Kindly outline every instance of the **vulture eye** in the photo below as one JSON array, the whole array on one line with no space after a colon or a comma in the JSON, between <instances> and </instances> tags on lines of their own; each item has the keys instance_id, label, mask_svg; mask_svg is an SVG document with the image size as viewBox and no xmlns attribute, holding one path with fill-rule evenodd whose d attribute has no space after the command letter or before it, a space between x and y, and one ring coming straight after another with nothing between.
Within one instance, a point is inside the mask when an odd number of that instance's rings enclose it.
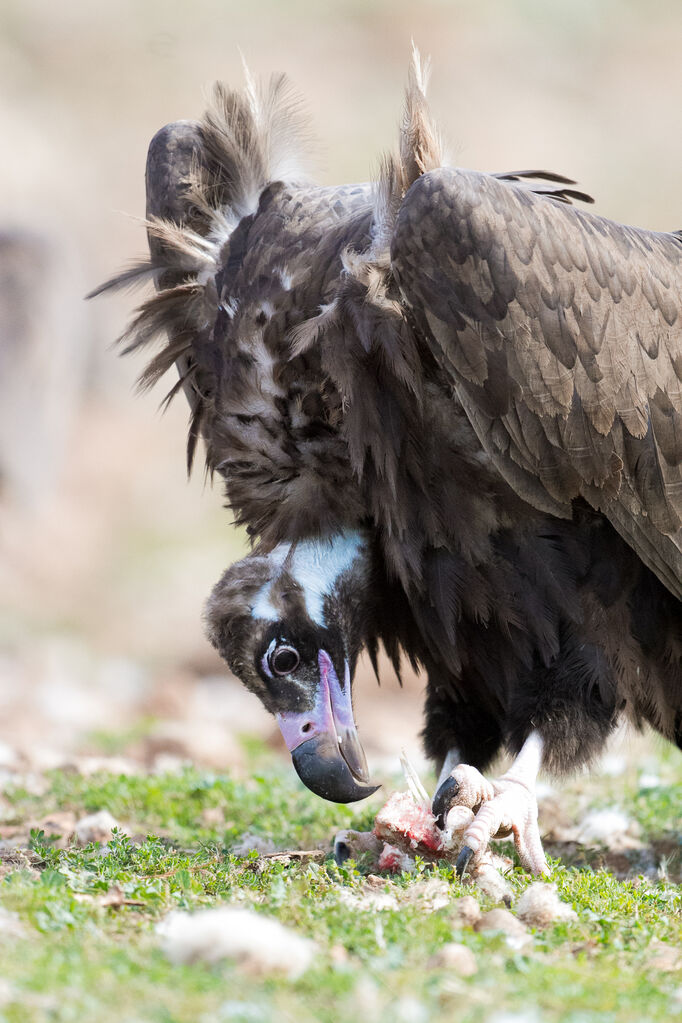
<instances>
[{"instance_id":1,"label":"vulture eye","mask_svg":"<svg viewBox=\"0 0 682 1023\"><path fill-rule=\"evenodd\" d=\"M273 674L280 676L286 675L296 670L300 662L300 657L296 649L288 645L283 644L276 647L269 656L269 665Z\"/></svg>"}]
</instances>

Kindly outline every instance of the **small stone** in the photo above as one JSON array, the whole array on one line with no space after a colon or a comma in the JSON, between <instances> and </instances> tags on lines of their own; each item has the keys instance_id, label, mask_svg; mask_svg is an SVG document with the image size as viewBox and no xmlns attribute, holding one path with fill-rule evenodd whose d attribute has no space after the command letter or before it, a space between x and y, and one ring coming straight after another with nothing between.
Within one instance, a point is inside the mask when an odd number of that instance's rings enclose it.
<instances>
[{"instance_id":1,"label":"small stone","mask_svg":"<svg viewBox=\"0 0 682 1023\"><path fill-rule=\"evenodd\" d=\"M122 830L120 825L108 810L104 809L82 818L76 824L74 830L76 838L79 844L86 845L92 842L108 843L111 839L115 828Z\"/></svg>"},{"instance_id":2,"label":"small stone","mask_svg":"<svg viewBox=\"0 0 682 1023\"><path fill-rule=\"evenodd\" d=\"M202 824L208 827L219 827L225 824L224 810L219 807L205 807L200 814Z\"/></svg>"},{"instance_id":3,"label":"small stone","mask_svg":"<svg viewBox=\"0 0 682 1023\"><path fill-rule=\"evenodd\" d=\"M178 754L166 752L160 752L155 754L152 760L151 767L152 773L160 775L176 775L180 774L188 767L192 766L191 760Z\"/></svg>"},{"instance_id":4,"label":"small stone","mask_svg":"<svg viewBox=\"0 0 682 1023\"><path fill-rule=\"evenodd\" d=\"M650 957L648 961L650 966L655 969L664 972L675 972L682 969L682 950L672 945L659 941L653 941L649 947Z\"/></svg>"},{"instance_id":5,"label":"small stone","mask_svg":"<svg viewBox=\"0 0 682 1023\"><path fill-rule=\"evenodd\" d=\"M397 1023L427 1023L430 1017L430 1013L425 1004L412 996L403 996L394 1003L392 1007L392 1014Z\"/></svg>"},{"instance_id":6,"label":"small stone","mask_svg":"<svg viewBox=\"0 0 682 1023\"><path fill-rule=\"evenodd\" d=\"M497 902L503 903L508 906L512 904L513 892L510 886L495 867L490 863L483 862L473 869L470 876L482 893Z\"/></svg>"},{"instance_id":7,"label":"small stone","mask_svg":"<svg viewBox=\"0 0 682 1023\"><path fill-rule=\"evenodd\" d=\"M26 937L26 931L24 925L18 916L13 912L0 908L0 939L13 939Z\"/></svg>"},{"instance_id":8,"label":"small stone","mask_svg":"<svg viewBox=\"0 0 682 1023\"><path fill-rule=\"evenodd\" d=\"M365 879L365 885L369 888L384 890L393 883L381 875L373 874L368 874Z\"/></svg>"},{"instance_id":9,"label":"small stone","mask_svg":"<svg viewBox=\"0 0 682 1023\"><path fill-rule=\"evenodd\" d=\"M68 769L72 769L77 773L85 777L102 772L118 775L132 776L140 774L140 765L131 759L123 756L83 756L73 758L64 766Z\"/></svg>"},{"instance_id":10,"label":"small stone","mask_svg":"<svg viewBox=\"0 0 682 1023\"><path fill-rule=\"evenodd\" d=\"M0 977L0 1009L7 1007L13 1002L18 1001L25 997L25 992L19 989L6 979Z\"/></svg>"},{"instance_id":11,"label":"small stone","mask_svg":"<svg viewBox=\"0 0 682 1023\"><path fill-rule=\"evenodd\" d=\"M46 837L53 839L57 839L56 845L60 848L64 848L74 835L76 827L76 815L70 811L56 811L37 823L37 827L45 833Z\"/></svg>"},{"instance_id":12,"label":"small stone","mask_svg":"<svg viewBox=\"0 0 682 1023\"><path fill-rule=\"evenodd\" d=\"M298 978L311 964L315 953L315 945L274 919L247 909L225 906L191 913L176 911L168 915L157 927L164 953L175 965L200 962L215 963L223 959L231 959L248 972L259 975L284 974L290 979Z\"/></svg>"},{"instance_id":13,"label":"small stone","mask_svg":"<svg viewBox=\"0 0 682 1023\"><path fill-rule=\"evenodd\" d=\"M97 900L99 905L104 908L119 908L125 906L139 906L141 907L146 905L143 900L138 900L127 897L122 888L118 885L114 884L102 895Z\"/></svg>"},{"instance_id":14,"label":"small stone","mask_svg":"<svg viewBox=\"0 0 682 1023\"><path fill-rule=\"evenodd\" d=\"M16 750L0 740L0 768L1 768L11 771L17 768L20 759Z\"/></svg>"},{"instance_id":15,"label":"small stone","mask_svg":"<svg viewBox=\"0 0 682 1023\"><path fill-rule=\"evenodd\" d=\"M454 942L448 942L428 961L428 966L432 968L442 968L455 973L462 977L468 977L474 975L477 971L477 964L473 952L463 944Z\"/></svg>"},{"instance_id":16,"label":"small stone","mask_svg":"<svg viewBox=\"0 0 682 1023\"><path fill-rule=\"evenodd\" d=\"M474 926L481 917L481 912L480 907L476 899L472 896L465 896L456 900L453 905L457 919L467 926Z\"/></svg>"},{"instance_id":17,"label":"small stone","mask_svg":"<svg viewBox=\"0 0 682 1023\"><path fill-rule=\"evenodd\" d=\"M511 938L528 938L528 934L525 927L512 913L505 909L497 908L484 913L481 917L474 925L474 930L478 932L487 931L501 931Z\"/></svg>"},{"instance_id":18,"label":"small stone","mask_svg":"<svg viewBox=\"0 0 682 1023\"><path fill-rule=\"evenodd\" d=\"M362 890L355 890L343 887L339 889L339 901L350 908L362 911L372 911L397 910L399 906L395 896L388 892L377 890L373 888Z\"/></svg>"},{"instance_id":19,"label":"small stone","mask_svg":"<svg viewBox=\"0 0 682 1023\"><path fill-rule=\"evenodd\" d=\"M451 888L445 881L439 878L432 878L415 882L409 889L407 901L412 902L417 902L425 911L432 912L450 905L452 898Z\"/></svg>"},{"instance_id":20,"label":"small stone","mask_svg":"<svg viewBox=\"0 0 682 1023\"><path fill-rule=\"evenodd\" d=\"M541 1017L537 1010L533 1008L530 1008L519 1011L502 1011L487 1018L486 1023L543 1023L545 1017Z\"/></svg>"},{"instance_id":21,"label":"small stone","mask_svg":"<svg viewBox=\"0 0 682 1023\"><path fill-rule=\"evenodd\" d=\"M577 916L573 909L560 900L555 885L539 882L535 882L528 887L517 904L517 917L530 927L544 928L558 921L576 920Z\"/></svg>"},{"instance_id":22,"label":"small stone","mask_svg":"<svg viewBox=\"0 0 682 1023\"><path fill-rule=\"evenodd\" d=\"M641 848L642 844L637 835L638 829L636 823L629 818L618 808L604 808L606 809L592 811L584 818L577 830L577 839L580 843L601 845L612 851L620 851Z\"/></svg>"},{"instance_id":23,"label":"small stone","mask_svg":"<svg viewBox=\"0 0 682 1023\"><path fill-rule=\"evenodd\" d=\"M349 961L349 955L347 950L343 945L336 943L330 949L330 958L334 966L339 967L345 966Z\"/></svg>"},{"instance_id":24,"label":"small stone","mask_svg":"<svg viewBox=\"0 0 682 1023\"><path fill-rule=\"evenodd\" d=\"M230 853L236 856L244 857L248 856L250 852L255 851L260 854L265 855L275 852L275 845L271 838L262 836L247 832L240 836L230 847Z\"/></svg>"},{"instance_id":25,"label":"small stone","mask_svg":"<svg viewBox=\"0 0 682 1023\"><path fill-rule=\"evenodd\" d=\"M381 1003L379 989L376 983L367 975L363 973L359 978L354 988L353 995L353 1000L359 1011L360 1016L369 1019L375 1019L379 1018Z\"/></svg>"}]
</instances>

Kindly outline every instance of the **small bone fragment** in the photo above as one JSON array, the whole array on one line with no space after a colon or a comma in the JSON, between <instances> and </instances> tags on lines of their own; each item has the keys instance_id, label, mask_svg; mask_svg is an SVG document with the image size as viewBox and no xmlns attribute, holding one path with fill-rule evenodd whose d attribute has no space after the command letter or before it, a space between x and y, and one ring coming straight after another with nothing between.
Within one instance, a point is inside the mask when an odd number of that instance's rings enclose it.
<instances>
[{"instance_id":1,"label":"small bone fragment","mask_svg":"<svg viewBox=\"0 0 682 1023\"><path fill-rule=\"evenodd\" d=\"M423 807L429 811L431 807L431 801L420 779L416 770L407 756L406 751L402 749L400 759L401 765L406 782L417 805Z\"/></svg>"},{"instance_id":2,"label":"small bone fragment","mask_svg":"<svg viewBox=\"0 0 682 1023\"><path fill-rule=\"evenodd\" d=\"M386 842L406 847L420 853L432 854L442 849L442 835L435 823L435 818L429 809L418 805L408 793L397 792L392 795L377 815L375 820L374 835Z\"/></svg>"}]
</instances>

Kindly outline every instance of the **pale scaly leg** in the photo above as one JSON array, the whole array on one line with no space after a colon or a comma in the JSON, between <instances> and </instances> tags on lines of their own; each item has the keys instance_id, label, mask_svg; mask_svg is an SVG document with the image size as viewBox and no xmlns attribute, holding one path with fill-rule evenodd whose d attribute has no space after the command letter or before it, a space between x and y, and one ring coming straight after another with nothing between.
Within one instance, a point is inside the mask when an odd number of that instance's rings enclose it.
<instances>
[{"instance_id":1,"label":"pale scaly leg","mask_svg":"<svg viewBox=\"0 0 682 1023\"><path fill-rule=\"evenodd\" d=\"M453 747L448 752L445 757L436 785L436 791L437 793L443 783L451 774L454 768L459 764L460 760L459 750Z\"/></svg>"},{"instance_id":2,"label":"pale scaly leg","mask_svg":"<svg viewBox=\"0 0 682 1023\"><path fill-rule=\"evenodd\" d=\"M543 741L538 732L532 732L508 771L499 779L489 782L474 767L459 764L441 784L434 797L433 810L441 827L446 827L448 815L453 808L468 808L474 813L474 818L463 831L461 838L462 846L457 862L457 872L461 877L472 858L476 864L485 852L491 838L512 836L522 865L533 874L543 874L548 872L537 821L538 816L535 783L542 761ZM463 817L460 809L452 817Z\"/></svg>"}]
</instances>

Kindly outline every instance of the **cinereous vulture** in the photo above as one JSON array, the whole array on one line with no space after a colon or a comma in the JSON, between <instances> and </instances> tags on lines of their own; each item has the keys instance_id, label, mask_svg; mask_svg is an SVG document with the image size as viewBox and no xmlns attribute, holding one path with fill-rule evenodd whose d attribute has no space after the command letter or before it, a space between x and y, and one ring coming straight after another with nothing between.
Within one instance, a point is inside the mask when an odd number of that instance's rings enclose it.
<instances>
[{"instance_id":1,"label":"cinereous vulture","mask_svg":"<svg viewBox=\"0 0 682 1023\"><path fill-rule=\"evenodd\" d=\"M201 437L209 473L222 477L228 506L252 536L253 552L226 570L206 602L208 637L233 671L276 718L301 780L324 799L352 802L374 791L354 722L351 693L356 659L365 647L375 662L380 643L397 666L402 652L428 676L423 742L441 777L433 806L440 819L459 801L477 812L465 836L458 869L481 856L491 836L513 832L522 865L538 874L547 869L537 825L535 778L540 767L563 773L591 761L621 719L647 724L682 746L682 236L622 226L571 204L591 200L560 175L528 171L492 175L447 166L425 100L425 73L414 53L397 152L385 158L375 183L317 188L298 168L307 128L283 75L237 93L218 85L203 120L171 123L154 135L147 161L147 215L151 257L103 287L152 279L158 290L139 307L123 339L129 350L161 342L141 380L149 386L175 365L190 406L189 464ZM514 756L510 771L492 784L479 775L502 749Z\"/></svg>"}]
</instances>

